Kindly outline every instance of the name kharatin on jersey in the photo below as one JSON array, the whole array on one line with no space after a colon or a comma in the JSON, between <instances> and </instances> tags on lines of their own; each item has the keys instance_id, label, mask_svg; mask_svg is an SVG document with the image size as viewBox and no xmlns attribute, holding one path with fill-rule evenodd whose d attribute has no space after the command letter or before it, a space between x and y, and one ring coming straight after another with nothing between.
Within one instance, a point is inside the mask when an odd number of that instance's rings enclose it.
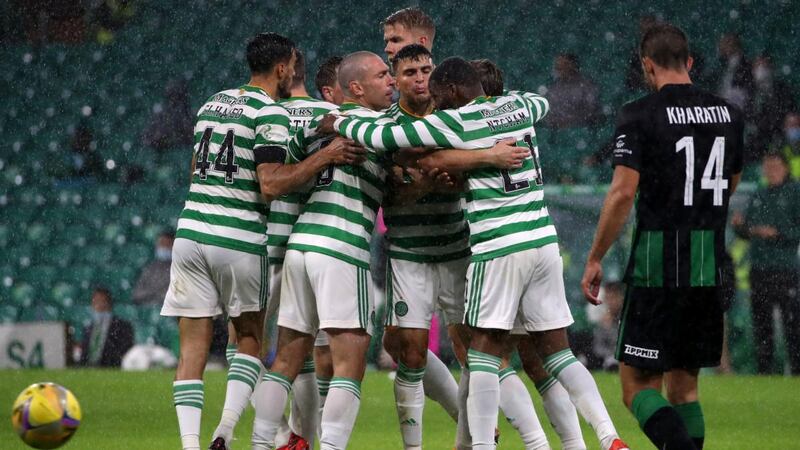
<instances>
[{"instance_id":1,"label":"name kharatin on jersey","mask_svg":"<svg viewBox=\"0 0 800 450\"><path fill-rule=\"evenodd\" d=\"M266 255L266 218L270 207L262 198L257 177L253 149L260 146L273 146L286 147L289 135L289 118L285 109L277 104L262 89L250 86L243 86L237 89L225 90L210 97L198 112L195 130L195 167L187 200L178 222L176 237L189 239L197 242L260 255Z\"/></svg>"},{"instance_id":2,"label":"name kharatin on jersey","mask_svg":"<svg viewBox=\"0 0 800 450\"><path fill-rule=\"evenodd\" d=\"M512 138L517 140L517 145L531 148L531 154L520 169L506 170L490 168L468 172L467 215L470 232L470 243L473 261L481 261L557 242L556 231L544 201L542 171L539 161L534 123L544 117L550 108L547 100L535 94L519 92L497 97L481 97L458 109L438 111L417 121L389 126L368 123L352 118L343 117L336 120L335 126L341 134L373 148L391 151L411 147L431 147L465 149L479 149L492 147L498 140Z\"/></svg>"},{"instance_id":3,"label":"name kharatin on jersey","mask_svg":"<svg viewBox=\"0 0 800 450\"><path fill-rule=\"evenodd\" d=\"M367 160L360 165L330 166L319 175L302 212L292 230L287 249L325 254L369 270L369 244L378 209L383 199L386 170L382 154L368 148ZM332 138L316 134L317 118L306 127L295 134L289 145L288 162L299 162L326 145ZM391 123L382 114L351 103L345 103L332 113L361 118L368 123Z\"/></svg>"},{"instance_id":4,"label":"name kharatin on jersey","mask_svg":"<svg viewBox=\"0 0 800 450\"><path fill-rule=\"evenodd\" d=\"M413 204L400 206L384 205L384 219L388 229L386 235L390 245L389 254L391 258L420 262L443 262L469 256L469 232L465 218L464 209L465 205L462 195L454 193L432 193L423 197ZM395 103L385 113L396 123L409 123L420 119L402 108L399 103Z\"/></svg>"},{"instance_id":5,"label":"name kharatin on jersey","mask_svg":"<svg viewBox=\"0 0 800 450\"><path fill-rule=\"evenodd\" d=\"M270 264L283 264L286 248L292 228L299 216L308 196L309 185L307 189L283 195L271 202L267 223L268 234L267 241L268 260ZM293 97L277 102L287 109L290 119L290 135L293 136L298 131L309 125L314 118L338 108L336 105L309 97Z\"/></svg>"}]
</instances>

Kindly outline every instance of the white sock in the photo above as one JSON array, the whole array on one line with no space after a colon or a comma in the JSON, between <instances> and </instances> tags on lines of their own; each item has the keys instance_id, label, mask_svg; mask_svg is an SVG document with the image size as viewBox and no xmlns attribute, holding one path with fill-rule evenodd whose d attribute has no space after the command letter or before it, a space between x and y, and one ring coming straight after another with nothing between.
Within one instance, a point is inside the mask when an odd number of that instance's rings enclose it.
<instances>
[{"instance_id":1,"label":"white sock","mask_svg":"<svg viewBox=\"0 0 800 450\"><path fill-rule=\"evenodd\" d=\"M499 404L499 383L498 370L501 361L498 357L470 349L467 358L467 363L470 370L469 392L467 400L468 419L469 427L472 437L472 449L477 450L488 450L497 448L494 440Z\"/></svg>"},{"instance_id":2,"label":"white sock","mask_svg":"<svg viewBox=\"0 0 800 450\"><path fill-rule=\"evenodd\" d=\"M440 404L447 413L454 421L458 422L458 391L459 387L448 367L435 355L432 351L428 350L425 372L422 382L423 382L425 395Z\"/></svg>"},{"instance_id":3,"label":"white sock","mask_svg":"<svg viewBox=\"0 0 800 450\"><path fill-rule=\"evenodd\" d=\"M263 366L258 358L244 354L238 353L231 359L228 372L226 393L222 416L218 425L212 436L212 441L218 437L222 437L229 446L231 442L235 426L238 422L251 397L262 370Z\"/></svg>"},{"instance_id":4,"label":"white sock","mask_svg":"<svg viewBox=\"0 0 800 450\"><path fill-rule=\"evenodd\" d=\"M317 377L317 383L319 395L319 409L317 419L317 436L321 436L321 427L322 415L326 401L330 386L331 380L330 378L321 378Z\"/></svg>"},{"instance_id":5,"label":"white sock","mask_svg":"<svg viewBox=\"0 0 800 450\"><path fill-rule=\"evenodd\" d=\"M422 447L422 419L425 400L425 394L422 381L426 368L414 369L408 368L400 361L398 365L398 370L394 382L394 390L396 407L404 446L406 450Z\"/></svg>"},{"instance_id":6,"label":"white sock","mask_svg":"<svg viewBox=\"0 0 800 450\"><path fill-rule=\"evenodd\" d=\"M279 448L283 446L287 445L290 438L291 433L291 429L288 421L285 414L281 416L280 423L276 432L274 443L276 448Z\"/></svg>"},{"instance_id":7,"label":"white sock","mask_svg":"<svg viewBox=\"0 0 800 450\"><path fill-rule=\"evenodd\" d=\"M564 349L545 358L543 367L549 374L557 379L569 394L571 400L581 415L593 428L601 444L601 448L608 448L618 435L597 388L596 384L589 371L580 363L575 358L570 349Z\"/></svg>"},{"instance_id":8,"label":"white sock","mask_svg":"<svg viewBox=\"0 0 800 450\"><path fill-rule=\"evenodd\" d=\"M467 409L467 401L469 390L470 371L465 367L461 371L458 387L458 404L459 410L457 423L456 442L456 450L467 450L471 448L472 439L469 428Z\"/></svg>"},{"instance_id":9,"label":"white sock","mask_svg":"<svg viewBox=\"0 0 800 450\"><path fill-rule=\"evenodd\" d=\"M293 393L291 404L289 423L291 430L297 435L302 437L312 445L316 437L318 424L319 400L319 395L313 359L308 358L305 362L302 370L295 380L292 387Z\"/></svg>"},{"instance_id":10,"label":"white sock","mask_svg":"<svg viewBox=\"0 0 800 450\"><path fill-rule=\"evenodd\" d=\"M546 449L550 448L544 431L538 419L531 399L526 387L513 368L509 367L499 372L500 407L509 422L518 432L527 450Z\"/></svg>"},{"instance_id":11,"label":"white sock","mask_svg":"<svg viewBox=\"0 0 800 450\"><path fill-rule=\"evenodd\" d=\"M556 379L551 376L540 382L536 383L536 387L542 398L544 408L550 422L560 439L563 450L586 450L586 445L583 439L580 425L576 410L569 397L569 393L564 388Z\"/></svg>"},{"instance_id":12,"label":"white sock","mask_svg":"<svg viewBox=\"0 0 800 450\"><path fill-rule=\"evenodd\" d=\"M252 439L253 449L264 449L273 450L275 443L275 436L281 421L291 387L291 381L281 375L274 373L266 373L257 388L255 393L256 403L256 416L254 421Z\"/></svg>"},{"instance_id":13,"label":"white sock","mask_svg":"<svg viewBox=\"0 0 800 450\"><path fill-rule=\"evenodd\" d=\"M203 380L182 380L173 382L173 397L177 415L183 450L200 450L199 436L204 399Z\"/></svg>"},{"instance_id":14,"label":"white sock","mask_svg":"<svg viewBox=\"0 0 800 450\"><path fill-rule=\"evenodd\" d=\"M360 404L360 381L339 377L334 377L331 381L328 395L325 404L321 422L320 450L345 450L354 427Z\"/></svg>"}]
</instances>

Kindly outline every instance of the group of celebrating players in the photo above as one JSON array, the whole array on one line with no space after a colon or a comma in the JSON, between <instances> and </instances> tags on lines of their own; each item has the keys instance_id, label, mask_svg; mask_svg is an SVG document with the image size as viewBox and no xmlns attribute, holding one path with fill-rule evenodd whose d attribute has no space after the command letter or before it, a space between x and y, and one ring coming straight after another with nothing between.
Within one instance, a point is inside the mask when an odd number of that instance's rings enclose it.
<instances>
[{"instance_id":1,"label":"group of celebrating players","mask_svg":"<svg viewBox=\"0 0 800 450\"><path fill-rule=\"evenodd\" d=\"M198 112L191 186L176 232L170 285L161 314L180 317L180 358L173 389L183 449L199 449L204 372L211 335L211 318L226 312L232 326L226 396L221 419L212 437L210 449L230 449L234 428L249 402L255 406L252 449L310 449L318 439L321 450L346 449L358 413L368 345L375 320L369 245L379 208L383 210L389 245L384 346L397 363L394 393L404 449L421 449L425 395L438 402L456 423L456 449L496 449L498 409L502 409L528 449L550 449L526 387L508 362L511 352L518 351L527 375L534 381L563 449L586 449L577 414L591 425L603 450L628 449L617 433L590 372L570 352L566 329L573 321L566 299L556 230L543 199L543 176L534 124L548 114L549 101L534 93L505 90L501 72L493 62L452 57L435 64L431 52L435 35L434 22L418 8L405 8L382 22L389 66L375 53L360 51L325 61L314 77L321 101L306 93L304 57L292 41L275 33L260 33L247 44L250 83L212 95ZM711 146L703 133L658 157L649 147L661 147L647 123L663 103L685 107L725 105L722 101L692 88L687 74L691 63L684 34L675 27L660 24L645 35L641 47L644 72L654 86L671 97L624 109L617 134L615 174L584 277L584 293L595 304L601 279L600 260L619 233L638 190L647 215L637 232L628 280L640 290L628 297L620 342L624 400L658 448L702 448L703 434L698 434L697 369L714 362L717 310L704 305L705 322L696 318L684 326L683 332L698 324L708 328L706 340L694 347L670 324L698 310L687 299L716 293L715 256L721 235L718 222L696 228L695 210L707 209L707 196L724 215L737 178L736 122ZM667 210L676 222L656 220L671 203L671 177L654 188L638 175L661 169L682 149L686 154L686 187L679 186L684 213ZM442 309L462 372L458 382L427 345L432 315ZM268 371L260 361L265 318L278 316L277 356ZM689 261L672 276L667 266L703 250L704 266L698 269ZM694 156L704 171L700 189L694 189ZM663 331L650 333L646 320L657 316ZM680 295L685 303L679 312L670 301ZM665 380L670 403L659 394ZM289 420L283 413L291 396ZM667 256L667 242L676 250Z\"/></svg>"}]
</instances>

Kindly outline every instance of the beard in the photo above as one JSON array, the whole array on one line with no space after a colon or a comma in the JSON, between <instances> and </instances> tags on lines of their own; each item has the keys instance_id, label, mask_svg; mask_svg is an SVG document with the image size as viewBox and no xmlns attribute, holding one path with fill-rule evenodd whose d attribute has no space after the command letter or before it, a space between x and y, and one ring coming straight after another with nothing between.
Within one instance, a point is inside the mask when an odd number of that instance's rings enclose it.
<instances>
[{"instance_id":1,"label":"beard","mask_svg":"<svg viewBox=\"0 0 800 450\"><path fill-rule=\"evenodd\" d=\"M287 99L291 97L291 94L290 83L279 83L278 86L277 91L277 95L279 99Z\"/></svg>"}]
</instances>

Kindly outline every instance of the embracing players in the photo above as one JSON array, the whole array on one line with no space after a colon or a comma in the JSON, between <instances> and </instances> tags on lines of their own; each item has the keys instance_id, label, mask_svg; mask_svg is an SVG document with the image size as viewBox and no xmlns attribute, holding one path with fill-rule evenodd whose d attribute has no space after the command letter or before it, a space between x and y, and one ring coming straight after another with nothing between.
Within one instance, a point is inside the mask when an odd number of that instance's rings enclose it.
<instances>
[{"instance_id":1,"label":"embracing players","mask_svg":"<svg viewBox=\"0 0 800 450\"><path fill-rule=\"evenodd\" d=\"M430 81L431 94L440 110L416 122L391 126L369 124L352 117L329 117L320 123L322 131L332 127L341 134L373 148L389 150L421 146L460 149L435 152L425 158L433 158L432 167L460 167L470 162L472 150L489 147L499 139L512 138L531 151L522 168L516 170L482 169L469 171L467 201L472 259L467 276L467 302L465 321L471 331L471 343L467 358L470 376L469 387L468 416L474 449L495 448L494 432L497 416L499 389L498 370L506 336L517 320L536 338L537 351L544 361L544 368L566 388L578 410L594 428L604 449L628 448L619 438L590 373L573 356L566 339L566 327L573 322L564 294L562 266L555 230L543 201L542 173L532 124L547 113L547 101L534 94L522 93L487 99L484 95L478 74L468 62L458 58L448 58L435 69Z\"/></svg>"}]
</instances>

